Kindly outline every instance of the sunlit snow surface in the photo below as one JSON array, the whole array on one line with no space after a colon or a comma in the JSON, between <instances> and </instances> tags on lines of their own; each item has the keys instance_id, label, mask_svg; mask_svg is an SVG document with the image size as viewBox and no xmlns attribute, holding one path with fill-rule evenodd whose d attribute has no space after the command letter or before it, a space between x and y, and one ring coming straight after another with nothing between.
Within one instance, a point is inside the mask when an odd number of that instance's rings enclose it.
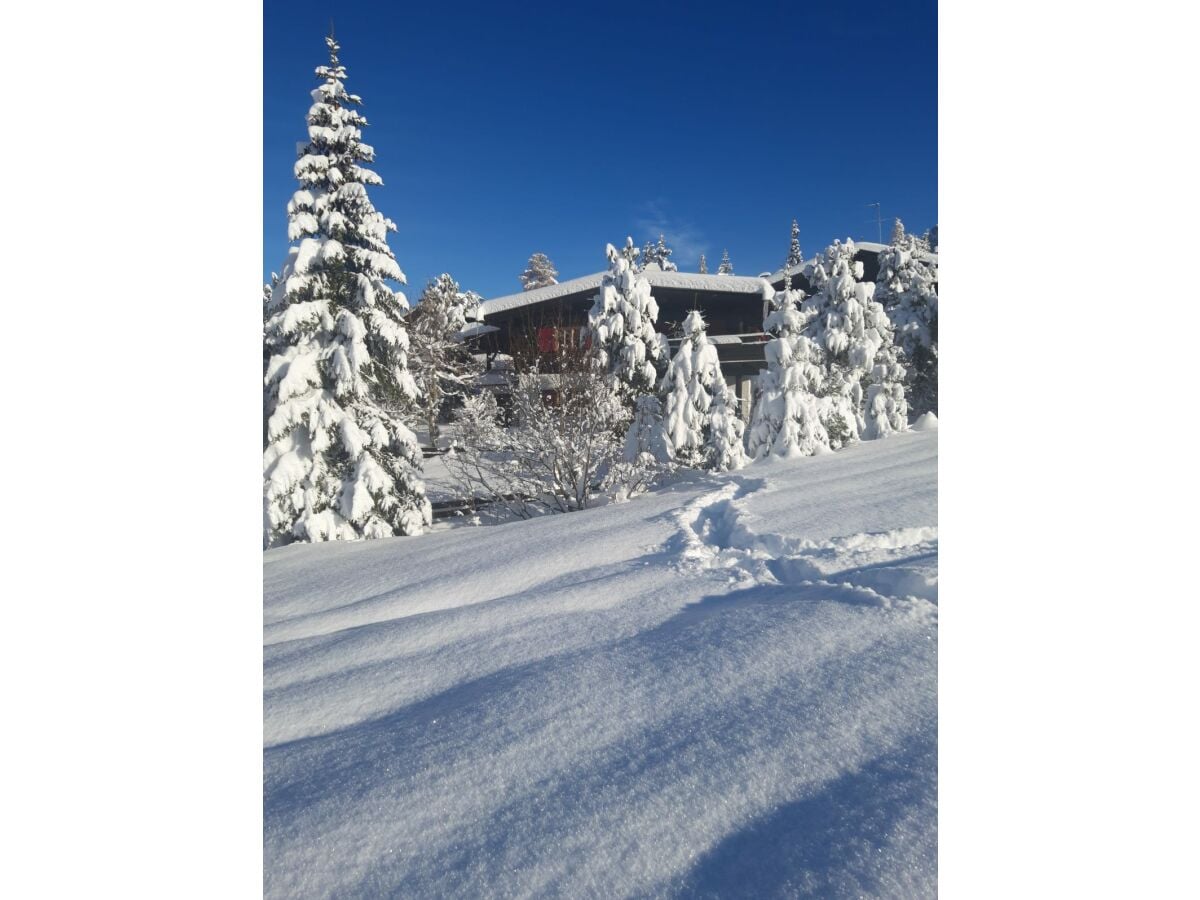
<instances>
[{"instance_id":1,"label":"sunlit snow surface","mask_svg":"<svg viewBox=\"0 0 1200 900\"><path fill-rule=\"evenodd\" d=\"M288 547L265 554L265 887L267 897L934 896L936 885L937 430L927 428L818 457L758 463L726 476L690 476L655 494L590 511L492 527L460 528L415 538Z\"/></svg>"}]
</instances>

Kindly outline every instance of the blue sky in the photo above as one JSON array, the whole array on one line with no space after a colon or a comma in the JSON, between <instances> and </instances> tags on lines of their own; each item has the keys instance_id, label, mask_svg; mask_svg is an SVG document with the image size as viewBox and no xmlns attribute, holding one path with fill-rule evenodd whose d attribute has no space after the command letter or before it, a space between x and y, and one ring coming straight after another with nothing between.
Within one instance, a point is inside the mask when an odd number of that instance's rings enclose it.
<instances>
[{"instance_id":1,"label":"blue sky","mask_svg":"<svg viewBox=\"0 0 1200 900\"><path fill-rule=\"evenodd\" d=\"M798 218L806 256L837 238L876 239L872 201L882 203L885 238L893 215L919 233L937 222L937 22L935 2L858 2L840 7L792 3L615 5L613 14L575 4L380 4L266 0L264 7L264 277L281 265L287 250L285 205L296 185L291 173L296 143L303 140L314 67L323 63L331 12L351 90L360 95L383 186L371 189L375 206L399 226L389 242L408 278L407 295L414 300L427 280L447 270L464 286L491 297L520 291L518 277L532 251L548 253L564 279L603 269L605 244L632 235L639 245L664 232L681 270L694 271L701 251L713 272L725 247L739 275L779 268L787 251L791 218Z\"/></svg>"}]
</instances>

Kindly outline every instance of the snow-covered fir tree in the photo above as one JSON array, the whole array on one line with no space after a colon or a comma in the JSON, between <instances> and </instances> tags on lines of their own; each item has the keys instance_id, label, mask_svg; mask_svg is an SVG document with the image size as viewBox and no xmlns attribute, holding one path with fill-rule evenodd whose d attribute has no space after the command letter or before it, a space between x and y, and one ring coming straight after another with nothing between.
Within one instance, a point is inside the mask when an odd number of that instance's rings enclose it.
<instances>
[{"instance_id":1,"label":"snow-covered fir tree","mask_svg":"<svg viewBox=\"0 0 1200 900\"><path fill-rule=\"evenodd\" d=\"M763 331L773 336L765 349L767 369L760 377L748 438L748 453L752 457L813 455L841 447L849 433L844 420L852 415L843 399L825 396L825 354L821 347L803 333L813 314L799 308L803 292L788 289L777 292L765 279L760 283L764 305Z\"/></svg>"},{"instance_id":2,"label":"snow-covered fir tree","mask_svg":"<svg viewBox=\"0 0 1200 900\"><path fill-rule=\"evenodd\" d=\"M816 267L822 270L818 291L804 301L803 308L811 318L810 335L826 353L825 396L845 399L847 406L848 440L879 437L907 427L907 408L903 385L905 373L894 339L893 328L882 305L874 299L875 283L862 283L863 264L854 260L856 246L849 238L845 244L836 242L825 251L824 258Z\"/></svg>"},{"instance_id":3,"label":"snow-covered fir tree","mask_svg":"<svg viewBox=\"0 0 1200 900\"><path fill-rule=\"evenodd\" d=\"M270 361L270 352L265 337L265 326L271 315L271 299L274 291L279 281L278 273L272 272L270 282L263 285L263 313L264 335L263 372L264 378ZM265 426L265 414L264 416L264 428Z\"/></svg>"},{"instance_id":4,"label":"snow-covered fir tree","mask_svg":"<svg viewBox=\"0 0 1200 900\"><path fill-rule=\"evenodd\" d=\"M883 306L894 329L894 339L903 352L910 410L915 416L930 411L937 413L938 356L937 341L938 313L938 296L936 291L937 265L933 259L916 252L910 240L901 245L891 246L881 253L875 297Z\"/></svg>"},{"instance_id":5,"label":"snow-covered fir tree","mask_svg":"<svg viewBox=\"0 0 1200 900\"><path fill-rule=\"evenodd\" d=\"M360 139L366 121L357 109L362 99L345 90L346 71L338 59L339 44L328 37L330 64L316 68L319 83L307 116L308 138L293 169L301 186L288 205L289 240L295 242L267 303L264 342L269 359L264 379L265 435L264 466L264 544L418 534L431 522L430 508L420 476L421 456L414 433L391 411L393 404L414 399L418 392L407 365L408 338L402 320L408 305L405 296L385 282L406 280L386 240L396 225L373 208L366 187L383 183L375 173L360 164L372 162L375 151Z\"/></svg>"},{"instance_id":6,"label":"snow-covered fir tree","mask_svg":"<svg viewBox=\"0 0 1200 900\"><path fill-rule=\"evenodd\" d=\"M734 274L727 249L723 251L723 256L718 268L718 274Z\"/></svg>"},{"instance_id":7,"label":"snow-covered fir tree","mask_svg":"<svg viewBox=\"0 0 1200 900\"><path fill-rule=\"evenodd\" d=\"M889 243L894 246L904 244L906 235L903 223L897 216L894 220Z\"/></svg>"},{"instance_id":8,"label":"snow-covered fir tree","mask_svg":"<svg viewBox=\"0 0 1200 900\"><path fill-rule=\"evenodd\" d=\"M640 252L637 270L639 272L643 271L651 264L656 262L653 242L647 241L643 246Z\"/></svg>"},{"instance_id":9,"label":"snow-covered fir tree","mask_svg":"<svg viewBox=\"0 0 1200 900\"><path fill-rule=\"evenodd\" d=\"M621 248L620 253L626 260L629 265L630 270L636 272L640 271L642 267L640 251L635 246L631 237L627 237L625 245Z\"/></svg>"},{"instance_id":10,"label":"snow-covered fir tree","mask_svg":"<svg viewBox=\"0 0 1200 900\"><path fill-rule=\"evenodd\" d=\"M640 464L648 468L658 467L671 462L671 454L664 427L662 403L658 397L648 394L638 398L634 411L634 416L626 434L624 448L624 460L629 463Z\"/></svg>"},{"instance_id":11,"label":"snow-covered fir tree","mask_svg":"<svg viewBox=\"0 0 1200 900\"><path fill-rule=\"evenodd\" d=\"M528 291L541 287L553 285L558 283L557 278L558 273L550 260L544 253L536 252L529 259L526 270L519 276L524 290Z\"/></svg>"},{"instance_id":12,"label":"snow-covered fir tree","mask_svg":"<svg viewBox=\"0 0 1200 900\"><path fill-rule=\"evenodd\" d=\"M465 396L470 380L482 370L461 337L461 333L478 308L479 296L473 292L464 292L450 275L443 273L427 285L415 307L406 320L410 342L409 365L421 393L415 403L426 426L431 445L436 446L439 435L438 419L449 399Z\"/></svg>"},{"instance_id":13,"label":"snow-covered fir tree","mask_svg":"<svg viewBox=\"0 0 1200 900\"><path fill-rule=\"evenodd\" d=\"M722 375L716 348L707 338L704 321L699 311L694 310L684 319L682 344L670 363L664 381L665 399L664 426L669 450L675 462L684 466L721 471L739 468L747 462L742 446L743 424L736 414L736 402Z\"/></svg>"},{"instance_id":14,"label":"snow-covered fir tree","mask_svg":"<svg viewBox=\"0 0 1200 900\"><path fill-rule=\"evenodd\" d=\"M797 220L793 219L791 230L790 244L785 266L785 270L800 265L803 261L803 256L799 239L799 229Z\"/></svg>"},{"instance_id":15,"label":"snow-covered fir tree","mask_svg":"<svg viewBox=\"0 0 1200 900\"><path fill-rule=\"evenodd\" d=\"M699 257L699 263L698 270L700 274L708 274L707 265L705 256L702 252Z\"/></svg>"},{"instance_id":16,"label":"snow-covered fir tree","mask_svg":"<svg viewBox=\"0 0 1200 900\"><path fill-rule=\"evenodd\" d=\"M642 252L642 270L652 263L663 271L677 271L677 265L669 259L674 251L666 244L664 235L660 234L657 242L653 244L648 241Z\"/></svg>"},{"instance_id":17,"label":"snow-covered fir tree","mask_svg":"<svg viewBox=\"0 0 1200 900\"><path fill-rule=\"evenodd\" d=\"M626 256L609 244L606 250L609 267L589 312L589 334L601 365L617 379L619 394L632 411L638 396L653 392L660 373L666 366L669 350L666 336L656 332L655 325L659 311L646 278L633 271Z\"/></svg>"}]
</instances>

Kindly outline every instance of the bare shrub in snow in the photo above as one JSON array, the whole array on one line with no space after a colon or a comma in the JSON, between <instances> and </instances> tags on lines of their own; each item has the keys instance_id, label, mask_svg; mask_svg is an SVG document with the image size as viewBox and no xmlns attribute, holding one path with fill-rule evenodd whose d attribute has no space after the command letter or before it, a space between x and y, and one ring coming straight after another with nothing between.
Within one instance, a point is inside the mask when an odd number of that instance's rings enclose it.
<instances>
[{"instance_id":1,"label":"bare shrub in snow","mask_svg":"<svg viewBox=\"0 0 1200 900\"><path fill-rule=\"evenodd\" d=\"M373 208L366 186L382 184L379 176L359 164L374 160L374 150L360 140L366 121L356 109L362 99L345 91L346 71L337 58L339 45L329 37L330 64L315 69L319 80L307 118L309 138L293 168L301 186L288 205L289 240L296 241L265 305L264 354L268 358L264 375L264 545L418 534L430 523L431 512L420 476L421 454L412 431L388 409L393 404L414 399L419 393L407 365L408 337L401 318L408 307L404 294L387 286L387 280L403 283L405 279L386 240L395 225Z\"/></svg>"},{"instance_id":2,"label":"bare shrub in snow","mask_svg":"<svg viewBox=\"0 0 1200 900\"><path fill-rule=\"evenodd\" d=\"M458 434L444 461L461 491L476 502L485 501L523 519L547 512L570 512L590 507L601 496L625 494L649 481L637 460L625 463L623 437L630 423L630 413L613 390L613 379L599 366L593 353L564 341L549 359L516 375L508 424L501 423L495 401L489 394L468 398L457 415Z\"/></svg>"}]
</instances>

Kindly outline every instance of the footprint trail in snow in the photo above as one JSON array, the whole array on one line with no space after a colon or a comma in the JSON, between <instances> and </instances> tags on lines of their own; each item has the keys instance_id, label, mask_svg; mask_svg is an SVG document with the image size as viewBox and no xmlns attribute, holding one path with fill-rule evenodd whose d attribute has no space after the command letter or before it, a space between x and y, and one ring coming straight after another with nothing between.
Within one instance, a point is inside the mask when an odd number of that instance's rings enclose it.
<instances>
[{"instance_id":1,"label":"footprint trail in snow","mask_svg":"<svg viewBox=\"0 0 1200 900\"><path fill-rule=\"evenodd\" d=\"M937 598L938 530L936 526L907 527L876 533L855 533L817 542L753 529L754 516L743 507L747 498L767 486L766 480L736 477L720 489L698 497L673 514L679 530L675 540L681 569L688 570L706 569L724 571L731 582L747 587L755 585L784 585L804 589L804 597L898 609L936 622Z\"/></svg>"}]
</instances>

